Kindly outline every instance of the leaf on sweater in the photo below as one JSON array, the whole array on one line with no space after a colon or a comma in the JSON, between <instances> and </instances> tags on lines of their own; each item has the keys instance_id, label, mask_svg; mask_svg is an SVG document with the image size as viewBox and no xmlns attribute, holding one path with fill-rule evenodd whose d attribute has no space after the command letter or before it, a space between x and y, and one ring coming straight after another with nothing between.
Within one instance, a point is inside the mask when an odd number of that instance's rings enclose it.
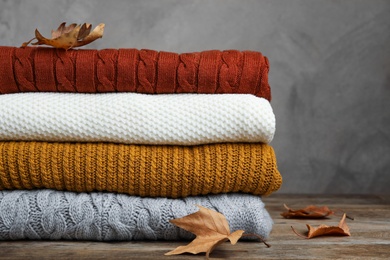
<instances>
[{"instance_id":1,"label":"leaf on sweater","mask_svg":"<svg viewBox=\"0 0 390 260\"><path fill-rule=\"evenodd\" d=\"M345 220L346 220L346 214L344 214L338 225L339 226L333 226L321 225L315 228L310 225L307 224L308 232L307 237L304 236L296 232L294 228L292 227L293 232L299 236L303 237L308 239L320 236L330 235L337 236L351 236L350 232Z\"/></svg>"},{"instance_id":2,"label":"leaf on sweater","mask_svg":"<svg viewBox=\"0 0 390 260\"><path fill-rule=\"evenodd\" d=\"M175 255L185 253L189 253L196 254L204 252L206 253L206 258L209 259L209 254L220 244L229 240L234 246L243 235L244 230L238 230L232 233L231 234L228 222L223 214L217 212L201 206L197 205L200 209L199 211L181 218L170 220L170 222L196 235L196 237L192 242L185 246L180 246L164 255ZM269 247L261 238L259 239ZM248 236L253 234L245 234L244 236Z\"/></svg>"},{"instance_id":3,"label":"leaf on sweater","mask_svg":"<svg viewBox=\"0 0 390 260\"><path fill-rule=\"evenodd\" d=\"M67 49L78 47L88 44L103 36L105 24L102 23L95 27L95 29L91 32L92 25L87 23L80 25L74 23L67 26L64 21L58 28L57 30L52 30L51 35L51 39L48 39L42 36L40 32L36 28L35 33L35 38L31 39L30 41L23 43L21 47L25 47L29 44L36 45L48 45L52 46L56 48ZM37 42L31 43L36 38Z\"/></svg>"},{"instance_id":4,"label":"leaf on sweater","mask_svg":"<svg viewBox=\"0 0 390 260\"><path fill-rule=\"evenodd\" d=\"M284 203L284 207L289 211L281 213L281 215L285 218L311 218L315 219L320 218L324 218L335 213L331 210L326 206L318 207L313 205L307 206L308 207L302 209L294 210L290 208L285 204Z\"/></svg>"}]
</instances>

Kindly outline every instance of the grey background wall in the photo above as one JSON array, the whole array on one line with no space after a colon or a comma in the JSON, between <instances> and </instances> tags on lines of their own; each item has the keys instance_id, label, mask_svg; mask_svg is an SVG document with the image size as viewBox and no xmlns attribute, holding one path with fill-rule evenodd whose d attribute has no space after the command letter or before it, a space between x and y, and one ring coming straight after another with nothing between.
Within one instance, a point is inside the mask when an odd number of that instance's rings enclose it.
<instances>
[{"instance_id":1,"label":"grey background wall","mask_svg":"<svg viewBox=\"0 0 390 260\"><path fill-rule=\"evenodd\" d=\"M144 48L177 52L189 52L210 49L248 49L260 51L270 59L270 81L273 97L272 103L277 121L277 131L272 145L276 151L279 167L285 181L280 193L390 193L390 0L272 0L252 1L242 0L190 1L176 0L162 1L66 0L56 1L44 0L30 1L0 0L0 45L18 46L32 37L36 27L46 36L62 22L91 23L95 25L103 21L106 25L104 37L87 48Z\"/></svg>"}]
</instances>

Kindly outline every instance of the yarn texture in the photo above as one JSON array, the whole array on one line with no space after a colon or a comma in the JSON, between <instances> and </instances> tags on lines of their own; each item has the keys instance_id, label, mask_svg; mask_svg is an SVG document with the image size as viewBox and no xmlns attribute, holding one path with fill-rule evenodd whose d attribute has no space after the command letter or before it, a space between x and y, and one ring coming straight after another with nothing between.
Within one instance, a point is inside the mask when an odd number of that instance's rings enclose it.
<instances>
[{"instance_id":1,"label":"yarn texture","mask_svg":"<svg viewBox=\"0 0 390 260\"><path fill-rule=\"evenodd\" d=\"M263 143L230 143L193 146L133 145L106 143L62 143L40 142L0 142L0 190L7 189L24 189L45 188L80 192L103 191L124 193L132 195L155 197L167 197L174 198L191 196L232 192L241 192L259 195L267 195L277 190L281 186L282 178L277 168L275 155L271 146Z\"/></svg>"},{"instance_id":2,"label":"yarn texture","mask_svg":"<svg viewBox=\"0 0 390 260\"><path fill-rule=\"evenodd\" d=\"M269 143L273 138L275 131L275 117L269 101L249 94L224 94L219 95L197 94L169 94L153 95L134 93L111 93L97 94L63 93L20 93L14 94L0 95L0 140L4 140L80 142L109 142L133 144L146 144L193 145L226 142L260 142Z\"/></svg>"},{"instance_id":3,"label":"yarn texture","mask_svg":"<svg viewBox=\"0 0 390 260\"><path fill-rule=\"evenodd\" d=\"M104 193L78 193L47 190L37 190L33 191L0 191L0 240L39 239L54 240L65 239L106 241L125 240L186 240L193 239L194 235L171 224L169 220L182 217L198 211L196 204L215 210L224 214L229 223L231 231L241 229L249 233L254 233L267 238L271 230L273 222L264 205L260 197L246 194L223 194L193 197L182 199L152 198L144 198L122 194Z\"/></svg>"},{"instance_id":4,"label":"yarn texture","mask_svg":"<svg viewBox=\"0 0 390 260\"><path fill-rule=\"evenodd\" d=\"M271 100L270 87L268 81L269 64L268 59L259 52L230 50L222 51L215 50L181 54L161 51L129 49L79 50L61 50L52 48L32 47L20 48L0 46L0 93L4 94L9 93L38 91L43 92L79 92L84 93L111 92L134 92L154 94L173 93L206 93L210 94L241 93L251 94Z\"/></svg>"}]
</instances>

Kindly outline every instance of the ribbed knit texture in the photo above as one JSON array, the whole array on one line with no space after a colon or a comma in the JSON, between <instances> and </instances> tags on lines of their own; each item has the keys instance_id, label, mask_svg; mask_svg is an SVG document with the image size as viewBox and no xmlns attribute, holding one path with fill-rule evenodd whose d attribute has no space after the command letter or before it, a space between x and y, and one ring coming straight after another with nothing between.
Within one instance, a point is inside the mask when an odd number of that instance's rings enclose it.
<instances>
[{"instance_id":1,"label":"ribbed knit texture","mask_svg":"<svg viewBox=\"0 0 390 260\"><path fill-rule=\"evenodd\" d=\"M276 164L275 154L271 146L262 143L252 144L233 143L192 146L132 145L105 143L60 143L38 142L0 142L0 189L22 189L45 188L83 192L96 191L106 191L124 193L134 195L156 197L169 197L174 198L213 193L240 192L250 193L258 195L267 195L276 190L280 187L282 180Z\"/></svg>"},{"instance_id":2,"label":"ribbed knit texture","mask_svg":"<svg viewBox=\"0 0 390 260\"><path fill-rule=\"evenodd\" d=\"M197 211L196 204L215 210L224 214L229 223L231 231L241 229L249 233L254 233L266 238L270 233L272 226L272 221L259 196L240 194L226 194L192 197L181 199L153 198L143 198L121 194L103 193L78 193L47 190L37 190L35 191L0 191L0 240L39 239L57 240L64 239L108 241L119 240L174 240L193 239L194 235L171 224L169 220L182 217Z\"/></svg>"},{"instance_id":3,"label":"ribbed knit texture","mask_svg":"<svg viewBox=\"0 0 390 260\"><path fill-rule=\"evenodd\" d=\"M131 93L82 94L70 93L19 93L15 94L0 95L0 140L64 141L75 142L110 142L136 144L155 144L190 145L225 142L260 142L269 143L273 138L275 131L275 118L269 101L249 94L225 94L221 95L195 94L168 94L154 95Z\"/></svg>"},{"instance_id":4,"label":"ribbed knit texture","mask_svg":"<svg viewBox=\"0 0 390 260\"><path fill-rule=\"evenodd\" d=\"M224 51L215 50L181 54L150 50L123 49L87 50L71 50L65 51L52 48L40 48L28 47L24 48L6 47L0 47L0 93L4 94L9 93L37 91L48 92L133 92L158 94L165 93L245 93L271 99L270 87L268 82L269 60L259 52L230 50Z\"/></svg>"}]
</instances>

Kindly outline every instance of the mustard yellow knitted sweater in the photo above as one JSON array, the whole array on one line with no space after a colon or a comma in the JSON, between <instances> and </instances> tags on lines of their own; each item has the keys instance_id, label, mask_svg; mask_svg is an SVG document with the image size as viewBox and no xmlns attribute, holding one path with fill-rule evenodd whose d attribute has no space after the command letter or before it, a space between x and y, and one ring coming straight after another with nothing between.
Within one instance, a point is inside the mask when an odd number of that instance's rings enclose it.
<instances>
[{"instance_id":1,"label":"mustard yellow knitted sweater","mask_svg":"<svg viewBox=\"0 0 390 260\"><path fill-rule=\"evenodd\" d=\"M132 195L155 197L169 197L174 198L214 193L242 192L260 195L266 195L277 190L281 185L282 180L277 168L275 155L271 146L261 143L229 143L192 146L134 145L107 143L61 143L39 142L0 142L0 189L23 189L46 188L79 192L102 191L125 193Z\"/></svg>"}]
</instances>

